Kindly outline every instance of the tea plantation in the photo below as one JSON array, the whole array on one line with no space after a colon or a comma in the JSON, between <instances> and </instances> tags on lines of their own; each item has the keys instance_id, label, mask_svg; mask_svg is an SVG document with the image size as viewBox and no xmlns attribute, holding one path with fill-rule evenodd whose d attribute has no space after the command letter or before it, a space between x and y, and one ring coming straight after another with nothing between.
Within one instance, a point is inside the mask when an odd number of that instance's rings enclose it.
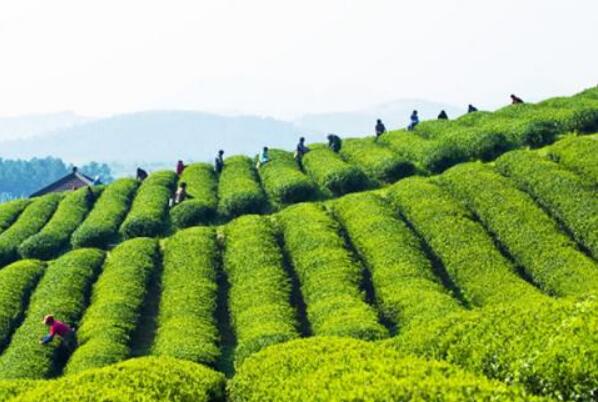
<instances>
[{"instance_id":1,"label":"tea plantation","mask_svg":"<svg viewBox=\"0 0 598 402\"><path fill-rule=\"evenodd\" d=\"M338 155L321 144L312 144L300 170L289 151L272 150L272 161L256 169L253 159L243 156L231 156L218 176L208 164L190 164L180 177L169 171L154 172L142 183L125 178L103 187L0 204L0 401L246 401L373 400L496 401L598 400L598 133L598 89L593 88L571 97L554 98L535 104L512 105L494 112L473 112L455 120L422 122L414 131L394 130L378 138L346 139ZM76 326L78 347L68 349L57 338L47 345L38 344L47 329L40 321L49 314ZM180 179L188 184L189 199L171 209L168 203Z\"/></svg>"}]
</instances>

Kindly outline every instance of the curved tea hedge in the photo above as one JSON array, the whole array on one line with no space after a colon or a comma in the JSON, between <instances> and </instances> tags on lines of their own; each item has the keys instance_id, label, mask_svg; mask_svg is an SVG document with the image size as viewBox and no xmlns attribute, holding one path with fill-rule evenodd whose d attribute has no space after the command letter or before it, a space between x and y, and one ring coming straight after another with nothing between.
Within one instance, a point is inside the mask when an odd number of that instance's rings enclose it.
<instances>
[{"instance_id":1,"label":"curved tea hedge","mask_svg":"<svg viewBox=\"0 0 598 402\"><path fill-rule=\"evenodd\" d=\"M1 204L0 205L0 233L1 233L12 225L16 221L18 217L22 212L29 204L31 200L25 199L18 199Z\"/></svg>"},{"instance_id":2,"label":"curved tea hedge","mask_svg":"<svg viewBox=\"0 0 598 402\"><path fill-rule=\"evenodd\" d=\"M21 243L31 236L40 231L52 216L62 198L62 194L53 193L36 199L29 204L12 226L0 234L0 267L19 259L18 248Z\"/></svg>"},{"instance_id":3,"label":"curved tea hedge","mask_svg":"<svg viewBox=\"0 0 598 402\"><path fill-rule=\"evenodd\" d=\"M179 228L183 228L206 223L215 216L218 203L217 196L217 181L212 165L205 163L197 163L189 165L185 169L178 181L187 183L188 199L173 207L170 212L171 220L174 227Z\"/></svg>"},{"instance_id":4,"label":"curved tea hedge","mask_svg":"<svg viewBox=\"0 0 598 402\"><path fill-rule=\"evenodd\" d=\"M423 138L405 130L394 131L388 132L381 137L380 143L388 147L402 157L414 164L420 171L432 173L439 173L449 167L466 159L466 156L458 152L455 145L449 140L442 142Z\"/></svg>"},{"instance_id":5,"label":"curved tea hedge","mask_svg":"<svg viewBox=\"0 0 598 402\"><path fill-rule=\"evenodd\" d=\"M93 247L104 248L111 243L116 241L118 236L118 230L124 219L131 205L132 200L139 185L138 181L127 178L117 180L106 187L95 204L88 216L72 235L71 240L71 244L73 248L86 247Z\"/></svg>"},{"instance_id":6,"label":"curved tea hedge","mask_svg":"<svg viewBox=\"0 0 598 402\"><path fill-rule=\"evenodd\" d=\"M215 232L212 228L199 227L182 230L164 242L163 268L161 286L162 290L157 323L158 327L151 354L164 355L210 365L214 364L220 355L218 344L219 336L215 320L217 287L216 280L217 248Z\"/></svg>"},{"instance_id":7,"label":"curved tea hedge","mask_svg":"<svg viewBox=\"0 0 598 402\"><path fill-rule=\"evenodd\" d=\"M372 273L372 281L378 301L378 306L385 318L402 329L414 321L427 320L444 316L450 312L459 310L462 306L443 287L434 273L430 262L422 250L420 242L402 221L396 218L393 209L378 196L370 193L364 193L344 197L333 203L334 213L347 232L352 243Z\"/></svg>"},{"instance_id":8,"label":"curved tea hedge","mask_svg":"<svg viewBox=\"0 0 598 402\"><path fill-rule=\"evenodd\" d=\"M12 398L26 391L31 389L35 386L40 384L44 381L36 380L0 380L0 400L7 401Z\"/></svg>"},{"instance_id":9,"label":"curved tea hedge","mask_svg":"<svg viewBox=\"0 0 598 402\"><path fill-rule=\"evenodd\" d=\"M263 186L273 205L279 207L289 204L305 201L313 198L317 191L316 187L308 177L300 171L291 153L281 150L273 149L269 151L270 161L262 165L258 170Z\"/></svg>"},{"instance_id":10,"label":"curved tea hedge","mask_svg":"<svg viewBox=\"0 0 598 402\"><path fill-rule=\"evenodd\" d=\"M128 239L136 237L148 237L157 236L165 233L169 227L168 215L171 196L175 188L177 177L175 173L170 171L161 171L152 174L148 178L144 180L139 189L128 214L125 220L122 224L119 230L124 239Z\"/></svg>"},{"instance_id":11,"label":"curved tea hedge","mask_svg":"<svg viewBox=\"0 0 598 402\"><path fill-rule=\"evenodd\" d=\"M385 342L403 353L410 353L425 357L444 360L476 373L525 387L531 392L561 400L591 401L595 399L598 386L598 332L596 328L598 324L598 299L594 296L578 301L567 299L556 301L549 299L528 300L524 303L513 303L501 304L476 311L456 313L432 322L424 322Z\"/></svg>"},{"instance_id":12,"label":"curved tea hedge","mask_svg":"<svg viewBox=\"0 0 598 402\"><path fill-rule=\"evenodd\" d=\"M19 254L24 258L34 258L46 260L54 258L69 247L69 242L71 235L81 223L91 208L98 195L101 194L102 188L96 188L84 187L65 195L52 217L40 232L30 237L18 247Z\"/></svg>"},{"instance_id":13,"label":"curved tea hedge","mask_svg":"<svg viewBox=\"0 0 598 402\"><path fill-rule=\"evenodd\" d=\"M166 400L175 402L194 401L201 402L220 401L224 399L225 380L223 375L201 365L165 357L142 357L110 366L86 371L79 374L66 376L55 380L38 382L27 386L28 389L10 401L53 401L59 402L99 401L162 401Z\"/></svg>"},{"instance_id":14,"label":"curved tea hedge","mask_svg":"<svg viewBox=\"0 0 598 402\"><path fill-rule=\"evenodd\" d=\"M266 197L260 185L254 162L249 157L243 156L234 156L226 159L223 169L219 177L218 192L219 203L218 208L220 214L225 217L232 218L245 214L259 213L267 209L267 202Z\"/></svg>"},{"instance_id":15,"label":"curved tea hedge","mask_svg":"<svg viewBox=\"0 0 598 402\"><path fill-rule=\"evenodd\" d=\"M344 240L338 233L338 225L318 204L300 204L286 209L277 215L282 228L285 244L298 277L307 308L307 315L314 335L349 336L369 340L379 339L389 335L385 327L379 324L375 310L365 302L364 295L359 288L362 277L361 269L352 259L345 247Z\"/></svg>"},{"instance_id":16,"label":"curved tea hedge","mask_svg":"<svg viewBox=\"0 0 598 402\"><path fill-rule=\"evenodd\" d=\"M598 188L598 158L595 156L598 155L598 136L584 137L579 137L571 136L557 142L548 149L548 156L553 160L563 166L577 173L581 179L593 186Z\"/></svg>"},{"instance_id":17,"label":"curved tea hedge","mask_svg":"<svg viewBox=\"0 0 598 402\"><path fill-rule=\"evenodd\" d=\"M570 296L579 295L598 289L598 266L576 249L575 244L559 231L558 227L533 201L528 195L515 188L513 184L486 166L477 163L457 166L438 177L439 182L445 185L455 196L460 198L469 206L531 278L533 282L548 293L559 296Z\"/></svg>"},{"instance_id":18,"label":"curved tea hedge","mask_svg":"<svg viewBox=\"0 0 598 402\"><path fill-rule=\"evenodd\" d=\"M410 162L402 158L386 147L376 144L372 138L365 139L348 139L343 142L343 146L340 152L343 157L349 162L360 168L364 172L372 179L382 183L391 183L396 181L400 178L412 175L415 171L414 165Z\"/></svg>"},{"instance_id":19,"label":"curved tea hedge","mask_svg":"<svg viewBox=\"0 0 598 402\"><path fill-rule=\"evenodd\" d=\"M514 268L505 257L501 255L484 229L467 210L440 188L424 178L408 178L390 188L389 197L424 240L429 244L433 251L440 260L455 283L461 289L464 299L476 307L501 302L514 301L541 295L537 290L515 274Z\"/></svg>"},{"instance_id":20,"label":"curved tea hedge","mask_svg":"<svg viewBox=\"0 0 598 402\"><path fill-rule=\"evenodd\" d=\"M594 258L598 258L598 192L586 188L576 175L562 168L555 163L544 159L539 155L523 151L517 151L505 155L496 161L497 170L512 179L520 188L529 193L561 223L568 229L576 241L588 249Z\"/></svg>"},{"instance_id":21,"label":"curved tea hedge","mask_svg":"<svg viewBox=\"0 0 598 402\"><path fill-rule=\"evenodd\" d=\"M303 164L307 173L320 187L329 191L335 196L339 196L348 193L362 190L368 186L368 180L364 173L358 168L345 162L340 156L325 146L317 144L310 145L311 150L303 158Z\"/></svg>"},{"instance_id":22,"label":"curved tea hedge","mask_svg":"<svg viewBox=\"0 0 598 402\"><path fill-rule=\"evenodd\" d=\"M10 265L0 270L0 351L7 344L13 331L22 318L31 292L34 289L43 273L45 266L43 263L35 260L21 260Z\"/></svg>"},{"instance_id":23,"label":"curved tea hedge","mask_svg":"<svg viewBox=\"0 0 598 402\"><path fill-rule=\"evenodd\" d=\"M284 269L282 252L277 243L273 229L266 218L257 216L245 216L235 220L225 226L225 240L224 267L230 284L229 297L229 306L232 324L237 338L237 344L235 352L235 361L236 365L252 354L271 344L284 342L298 337L294 312L290 304L290 281Z\"/></svg>"},{"instance_id":24,"label":"curved tea hedge","mask_svg":"<svg viewBox=\"0 0 598 402\"><path fill-rule=\"evenodd\" d=\"M150 278L156 267L159 255L158 245L155 239L139 238L124 242L109 253L102 274L94 286L90 306L85 312L80 327L77 332L79 347L71 357L66 368L67 373L76 373L86 369L99 367L115 363L130 356L130 338L137 325Z\"/></svg>"},{"instance_id":25,"label":"curved tea hedge","mask_svg":"<svg viewBox=\"0 0 598 402\"><path fill-rule=\"evenodd\" d=\"M232 402L277 400L286 401L326 400L347 401L410 401L414 400L455 401L531 401L536 399L517 387L509 387L502 383L471 374L444 362L433 361L404 356L398 353L371 343L346 338L316 337L273 346L247 359L227 387Z\"/></svg>"},{"instance_id":26,"label":"curved tea hedge","mask_svg":"<svg viewBox=\"0 0 598 402\"><path fill-rule=\"evenodd\" d=\"M0 378L20 378L41 379L58 374L60 369L57 360L65 358L65 351L59 348L61 341L57 338L47 345L39 345L39 340L47 334L48 328L41 323L43 317L47 314L52 314L58 319L72 325L80 319L86 307L91 286L97 275L104 259L104 252L94 249L79 249L66 254L57 260L50 263L43 277L32 295L27 312L27 316L23 323L14 334L8 348L0 357Z\"/></svg>"}]
</instances>

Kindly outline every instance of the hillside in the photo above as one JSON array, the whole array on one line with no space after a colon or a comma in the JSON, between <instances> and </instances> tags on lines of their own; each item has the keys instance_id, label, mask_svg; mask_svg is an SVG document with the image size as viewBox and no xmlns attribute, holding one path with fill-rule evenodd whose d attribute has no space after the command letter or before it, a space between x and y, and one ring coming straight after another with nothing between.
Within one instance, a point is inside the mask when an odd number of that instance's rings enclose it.
<instances>
[{"instance_id":1,"label":"hillside","mask_svg":"<svg viewBox=\"0 0 598 402\"><path fill-rule=\"evenodd\" d=\"M359 136L373 133L373 123L379 118L383 120L387 128L398 127L406 127L409 122L409 117L415 108L422 119L435 119L441 110L445 110L450 117L454 118L463 114L466 110L451 105L419 99L402 99L359 110L344 112L310 114L302 116L294 121L297 126L320 133L335 133L345 136Z\"/></svg>"},{"instance_id":2,"label":"hillside","mask_svg":"<svg viewBox=\"0 0 598 402\"><path fill-rule=\"evenodd\" d=\"M94 160L133 164L153 161L171 164L178 159L202 161L212 160L219 148L226 149L228 154L249 154L257 152L263 144L267 143L274 147L290 148L299 136L305 132L286 122L253 116L243 116L231 117L191 111L156 111L127 114L95 120L87 123L62 129L41 137L2 142L2 152L4 157L17 158L28 158L50 155L79 164Z\"/></svg>"},{"instance_id":3,"label":"hillside","mask_svg":"<svg viewBox=\"0 0 598 402\"><path fill-rule=\"evenodd\" d=\"M78 125L88 122L93 119L77 115L71 112L62 112L56 113L7 117L0 117L0 141L4 141L48 135L53 132Z\"/></svg>"},{"instance_id":4,"label":"hillside","mask_svg":"<svg viewBox=\"0 0 598 402\"><path fill-rule=\"evenodd\" d=\"M143 183L125 178L103 187L0 204L0 400L136 400L228 400L232 401L303 400L595 400L598 381L598 88L572 96L470 114L455 120L422 122L414 132L392 131L379 138L346 139L339 154L313 143L300 171L290 151L272 150L272 160L258 169L248 156L228 157L219 177L208 164L189 165L180 177L170 171L153 172ZM44 347L37 342L48 331L39 321L47 313L77 326L78 348L65 350L57 339ZM186 181L191 198L170 210L168 202L179 181Z\"/></svg>"},{"instance_id":5,"label":"hillside","mask_svg":"<svg viewBox=\"0 0 598 402\"><path fill-rule=\"evenodd\" d=\"M293 148L299 136L305 136L309 139L324 138L326 133L334 132L344 136L371 134L376 118L382 118L389 127L402 127L414 107L419 108L422 118L435 117L440 109L446 109L450 116L461 115L462 111L448 105L420 100L401 100L351 112L307 115L293 121L286 121L255 116L228 116L192 111L154 111L117 115L111 117L91 119L67 113L0 118L0 144L3 158L42 158L49 155L62 158L72 163L81 164L99 160L107 162L118 176L130 175L140 165L152 170L172 166L173 162L181 158L187 161L212 161L218 149L225 149L228 154L254 155L264 144L276 148Z\"/></svg>"}]
</instances>

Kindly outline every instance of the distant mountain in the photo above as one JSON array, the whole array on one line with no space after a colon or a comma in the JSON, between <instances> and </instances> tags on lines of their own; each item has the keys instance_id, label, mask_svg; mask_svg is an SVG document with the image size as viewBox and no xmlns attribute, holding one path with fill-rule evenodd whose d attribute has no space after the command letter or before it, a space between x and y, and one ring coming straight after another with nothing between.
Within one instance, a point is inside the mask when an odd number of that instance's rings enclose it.
<instances>
[{"instance_id":1,"label":"distant mountain","mask_svg":"<svg viewBox=\"0 0 598 402\"><path fill-rule=\"evenodd\" d=\"M408 125L410 116L413 110L417 110L421 120L436 118L440 110L445 110L451 119L464 113L466 109L446 104L417 99L403 99L378 105L367 109L350 112L311 114L305 115L294 121L297 126L320 133L332 133L353 136L373 135L376 119L380 118L388 129L404 128Z\"/></svg>"},{"instance_id":2,"label":"distant mountain","mask_svg":"<svg viewBox=\"0 0 598 402\"><path fill-rule=\"evenodd\" d=\"M45 114L27 115L11 117L6 117L0 118L0 141L3 141L42 135L61 129L70 127L90 121L93 119L77 115L71 112L61 112L59 113Z\"/></svg>"},{"instance_id":3,"label":"distant mountain","mask_svg":"<svg viewBox=\"0 0 598 402\"><path fill-rule=\"evenodd\" d=\"M0 143L0 156L6 158L26 158L48 156L59 157L72 163L81 164L92 160L118 164L127 171L132 165L145 162L161 167L161 161L171 167L178 158L187 161L211 161L219 148L226 150L226 156L236 154L255 155L264 144L273 147L292 148L303 131L291 123L253 116L242 116L232 117L192 111L154 111L120 115L94 121L55 131L51 134L38 137Z\"/></svg>"},{"instance_id":4,"label":"distant mountain","mask_svg":"<svg viewBox=\"0 0 598 402\"><path fill-rule=\"evenodd\" d=\"M152 111L118 115L89 121L71 113L33 116L16 119L0 119L0 133L11 133L8 140L0 135L0 158L27 158L53 156L78 165L93 161L109 163L114 176L131 175L137 165L153 170L164 167L173 167L175 160L194 161L211 161L219 149L224 149L227 156L236 154L255 155L264 145L292 150L300 136L305 136L308 142L324 142L326 133L332 132L344 136L358 136L371 135L376 118L381 118L389 129L406 126L412 109L417 109L422 119L435 118L441 109L445 109L451 118L464 112L453 106L421 100L401 100L380 105L360 111L306 115L292 122L257 116L225 116L195 111ZM21 133L23 139L15 140L14 133Z\"/></svg>"}]
</instances>

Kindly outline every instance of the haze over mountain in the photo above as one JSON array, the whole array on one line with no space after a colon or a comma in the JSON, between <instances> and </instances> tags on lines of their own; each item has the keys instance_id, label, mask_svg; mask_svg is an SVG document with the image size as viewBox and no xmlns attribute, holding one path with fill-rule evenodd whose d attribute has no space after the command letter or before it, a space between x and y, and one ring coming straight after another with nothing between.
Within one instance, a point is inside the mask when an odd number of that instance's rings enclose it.
<instances>
[{"instance_id":1,"label":"haze over mountain","mask_svg":"<svg viewBox=\"0 0 598 402\"><path fill-rule=\"evenodd\" d=\"M54 131L70 127L93 120L92 118L84 117L68 111L63 112L44 114L26 115L10 117L0 117L0 141L19 139L37 136L47 134Z\"/></svg>"},{"instance_id":2,"label":"haze over mountain","mask_svg":"<svg viewBox=\"0 0 598 402\"><path fill-rule=\"evenodd\" d=\"M286 148L290 147L301 133L293 124L272 119L252 116L229 117L191 111L151 111L113 116L70 127L45 135L0 143L2 158L25 158L40 157L49 155L59 157L72 163L81 164L91 160L124 163L136 163L167 162L169 166L177 159L200 161L210 160L220 148L226 149L228 154L254 154L264 144Z\"/></svg>"},{"instance_id":3,"label":"haze over mountain","mask_svg":"<svg viewBox=\"0 0 598 402\"><path fill-rule=\"evenodd\" d=\"M47 119L48 132L41 130L43 120L37 116L18 118L22 127L32 127L20 140L0 140L0 158L27 158L53 156L75 164L81 164L93 161L109 163L113 168L115 175L130 174L136 164L152 168L171 167L176 159L188 161L211 161L219 148L225 149L227 156L236 154L255 155L263 145L276 148L293 149L299 136L305 136L308 142L322 142L329 131L345 136L371 135L376 118L382 118L389 129L405 126L413 107L419 109L422 117L435 118L440 109L445 109L452 118L461 112L458 108L434 102L419 100L401 100L358 111L308 115L291 122L266 117L250 116L225 116L195 111L151 111L119 115L87 121L73 114L59 114ZM0 133L10 133L11 126L0 120ZM15 138L11 133L7 138Z\"/></svg>"},{"instance_id":4,"label":"haze over mountain","mask_svg":"<svg viewBox=\"0 0 598 402\"><path fill-rule=\"evenodd\" d=\"M347 112L330 113L308 114L295 120L296 124L309 130L327 133L331 132L343 135L358 136L366 134L370 136L373 132L376 119L381 118L388 129L406 127L409 123L409 117L414 109L418 110L420 119L435 119L441 110L445 110L451 119L464 113L465 109L446 104L419 99L402 99L382 104L362 110Z\"/></svg>"}]
</instances>

